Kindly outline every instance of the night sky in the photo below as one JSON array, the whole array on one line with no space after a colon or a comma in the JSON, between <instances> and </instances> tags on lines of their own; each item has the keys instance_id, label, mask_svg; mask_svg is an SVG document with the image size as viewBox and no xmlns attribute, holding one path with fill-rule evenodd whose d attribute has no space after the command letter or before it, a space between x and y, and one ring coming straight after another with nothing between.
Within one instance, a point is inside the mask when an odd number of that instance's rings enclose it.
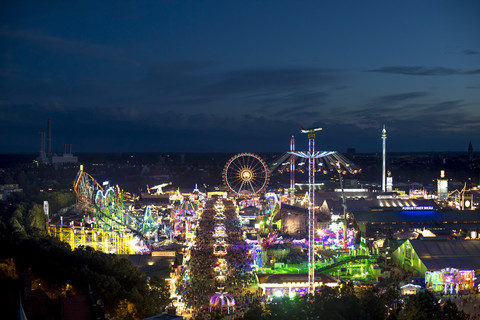
<instances>
[{"instance_id":1,"label":"night sky","mask_svg":"<svg viewBox=\"0 0 480 320\"><path fill-rule=\"evenodd\" d=\"M64 143L73 144L73 152L283 152L288 150L290 135L295 134L298 149L306 149L306 137L300 133L300 127L318 126L323 128L316 141L316 149L344 151L355 147L357 152L381 152L381 130L384 123L387 129L387 150L393 152L445 151L466 151L471 140L475 152L480 150L480 1L224 1L0 1L0 153L23 153L40 151L40 131L46 131L47 120L52 119L52 150L61 154Z\"/></svg>"}]
</instances>

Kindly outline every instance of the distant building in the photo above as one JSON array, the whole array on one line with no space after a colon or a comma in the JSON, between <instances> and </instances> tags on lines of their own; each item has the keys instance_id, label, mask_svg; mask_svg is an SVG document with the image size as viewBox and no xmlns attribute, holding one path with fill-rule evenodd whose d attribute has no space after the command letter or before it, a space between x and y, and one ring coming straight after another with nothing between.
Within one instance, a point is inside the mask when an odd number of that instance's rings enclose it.
<instances>
[{"instance_id":1,"label":"distant building","mask_svg":"<svg viewBox=\"0 0 480 320\"><path fill-rule=\"evenodd\" d=\"M18 184L2 184L4 185L0 185L0 200L6 200L9 195L13 193L22 192L23 190L21 187L20 189Z\"/></svg>"},{"instance_id":2,"label":"distant building","mask_svg":"<svg viewBox=\"0 0 480 320\"><path fill-rule=\"evenodd\" d=\"M440 200L446 200L448 197L448 180L446 179L438 179L437 190L437 199Z\"/></svg>"},{"instance_id":3,"label":"distant building","mask_svg":"<svg viewBox=\"0 0 480 320\"><path fill-rule=\"evenodd\" d=\"M51 120L48 120L47 125L47 137L45 137L45 132L40 132L40 153L37 159L40 163L45 164L61 164L78 163L78 157L72 155L72 144L64 144L64 151L62 155L57 155L52 153L52 148L51 125ZM67 151L67 145L69 150Z\"/></svg>"},{"instance_id":4,"label":"distant building","mask_svg":"<svg viewBox=\"0 0 480 320\"><path fill-rule=\"evenodd\" d=\"M402 231L420 229L427 229L431 230L435 233L448 235L453 233L452 229L459 231L461 229L467 232L476 231L480 226L480 212L471 210L465 211L436 211L430 207L405 207L404 210L396 211L385 211L381 212L373 211L360 211L354 213L355 220L362 236L369 239L374 239L377 234L383 235L388 234L392 234L398 231Z\"/></svg>"},{"instance_id":5,"label":"distant building","mask_svg":"<svg viewBox=\"0 0 480 320\"><path fill-rule=\"evenodd\" d=\"M59 164L76 163L78 162L78 158L77 156L73 156L73 154L69 153L71 154L64 154L60 156L55 155L51 157L51 163L54 164Z\"/></svg>"}]
</instances>

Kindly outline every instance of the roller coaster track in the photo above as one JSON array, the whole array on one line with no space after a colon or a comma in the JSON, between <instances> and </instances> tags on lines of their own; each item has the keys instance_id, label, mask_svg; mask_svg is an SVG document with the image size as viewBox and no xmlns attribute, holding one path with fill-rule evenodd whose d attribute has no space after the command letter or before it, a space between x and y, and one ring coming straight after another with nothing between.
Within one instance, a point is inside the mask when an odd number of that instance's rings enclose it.
<instances>
[{"instance_id":1,"label":"roller coaster track","mask_svg":"<svg viewBox=\"0 0 480 320\"><path fill-rule=\"evenodd\" d=\"M96 222L103 230L119 230L126 229L143 238L147 235L155 233L159 226L153 219L150 207L147 205L142 219L137 219L134 214L127 209L123 202L122 192L117 188L109 188L105 190L102 187L90 174L80 170L77 174L73 187L77 197L77 205L81 205L82 209L90 213L95 214Z\"/></svg>"},{"instance_id":2,"label":"roller coaster track","mask_svg":"<svg viewBox=\"0 0 480 320\"><path fill-rule=\"evenodd\" d=\"M320 268L316 268L314 272L324 272L331 269L337 268L343 265L359 260L373 259L377 258L377 256L371 255L358 255L356 256L350 256L347 258L337 261L333 263Z\"/></svg>"},{"instance_id":3,"label":"roller coaster track","mask_svg":"<svg viewBox=\"0 0 480 320\"><path fill-rule=\"evenodd\" d=\"M98 190L103 190L102 186L89 174L83 171L84 170L79 170L75 179L73 187L75 193L77 197L77 204L83 207L83 209L89 212L94 213L95 209L93 200Z\"/></svg>"}]
</instances>

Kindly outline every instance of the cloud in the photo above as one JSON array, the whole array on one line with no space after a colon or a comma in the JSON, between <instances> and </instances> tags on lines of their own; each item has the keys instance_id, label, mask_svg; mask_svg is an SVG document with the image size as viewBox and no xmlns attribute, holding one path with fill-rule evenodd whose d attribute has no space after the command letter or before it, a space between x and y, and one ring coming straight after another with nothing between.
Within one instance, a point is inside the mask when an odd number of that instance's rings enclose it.
<instances>
[{"instance_id":1,"label":"cloud","mask_svg":"<svg viewBox=\"0 0 480 320\"><path fill-rule=\"evenodd\" d=\"M97 152L147 152L217 152L264 151L283 152L287 150L290 135L299 132L300 125L307 125L300 119L319 120L315 123L324 129L319 137L318 150L343 150L347 147L356 147L359 152L370 151L378 140L381 124L386 122L391 149L399 150L400 141L405 144L404 151L423 151L446 146L442 141L451 140L463 141L464 137L480 130L480 117L467 111L467 102L461 100L439 101L432 103L422 103L413 98L416 94L407 93L389 96L404 96L403 101L410 104L401 103L396 107L361 113L338 113L306 108L290 113L291 117L285 118L270 117L238 110L234 115L222 114L200 110L190 113L177 110L139 109L134 106L124 107L92 107L72 108L59 104L41 104L15 105L2 101L0 107L0 149L4 152L36 152L38 148L38 132L46 130L46 119L52 119L52 127L54 151L61 152L64 143L72 143L75 151L82 152L92 151ZM299 150L306 150L306 137L298 138ZM385 100L388 96L383 96L371 100L376 101ZM443 150L455 148L450 145ZM401 112L410 108L412 112Z\"/></svg>"},{"instance_id":2,"label":"cloud","mask_svg":"<svg viewBox=\"0 0 480 320\"><path fill-rule=\"evenodd\" d=\"M465 106L465 102L462 100L454 100L450 101L446 101L433 104L432 105L423 107L422 112L427 113L441 113L445 112L452 113L456 113L460 112L463 107Z\"/></svg>"},{"instance_id":3,"label":"cloud","mask_svg":"<svg viewBox=\"0 0 480 320\"><path fill-rule=\"evenodd\" d=\"M480 51L476 50L472 50L466 49L468 50L464 50L463 53L467 55L476 55L480 54Z\"/></svg>"},{"instance_id":4,"label":"cloud","mask_svg":"<svg viewBox=\"0 0 480 320\"><path fill-rule=\"evenodd\" d=\"M285 105L288 107L280 108L276 108L277 112L271 114L271 116L278 117L282 116L283 117L287 116L290 117L308 117L307 114L312 112L299 112L306 109L317 108L326 104L325 100L329 95L323 92L319 92L314 94L296 94L295 97L290 97ZM318 114L318 111L313 113Z\"/></svg>"},{"instance_id":5,"label":"cloud","mask_svg":"<svg viewBox=\"0 0 480 320\"><path fill-rule=\"evenodd\" d=\"M423 98L429 94L428 92L420 91L416 91L414 92L410 92L399 94L381 96L376 98L372 99L372 104L377 105L386 105L397 104L405 101L419 98Z\"/></svg>"},{"instance_id":6,"label":"cloud","mask_svg":"<svg viewBox=\"0 0 480 320\"><path fill-rule=\"evenodd\" d=\"M428 92L420 91L413 91L404 93L381 96L372 99L368 102L356 108L346 108L341 111L338 107L335 113L323 113L320 118L322 123L318 123L319 126L328 127L333 127L336 132L342 126L346 125L356 129L359 133L374 128L378 128L382 123L386 123L403 132L416 132L420 135L425 131L449 132L453 131L464 134L470 131L480 130L480 118L474 108L471 108L467 101L459 99L455 100L435 101Z\"/></svg>"},{"instance_id":7,"label":"cloud","mask_svg":"<svg viewBox=\"0 0 480 320\"><path fill-rule=\"evenodd\" d=\"M342 118L353 123L359 123L359 125L370 125L379 122L385 122L390 117L395 117L395 118L408 116L413 113L414 115L424 106L420 104L412 104L410 101L426 97L430 94L428 92L420 91L413 91L404 93L380 96L372 99L363 105L358 107L353 110L347 109L340 114ZM404 104L409 101L408 105Z\"/></svg>"},{"instance_id":8,"label":"cloud","mask_svg":"<svg viewBox=\"0 0 480 320\"><path fill-rule=\"evenodd\" d=\"M471 70L467 71L462 70L443 67L430 67L430 68L418 66L387 66L382 68L367 70L364 72L376 72L381 73L400 74L418 76L435 76L458 75L467 75L480 74L480 69Z\"/></svg>"},{"instance_id":9,"label":"cloud","mask_svg":"<svg viewBox=\"0 0 480 320\"><path fill-rule=\"evenodd\" d=\"M330 94L326 91L341 85L342 79L339 71L319 68L252 68L245 70L225 70L217 68L221 64L214 61L190 61L175 61L152 67L148 69L144 77L137 85L136 91L144 92L143 97L139 97L134 100L140 104L174 107L192 111L196 108L207 108L213 112L233 114L239 110L267 116L284 117L296 111L320 106L325 104Z\"/></svg>"},{"instance_id":10,"label":"cloud","mask_svg":"<svg viewBox=\"0 0 480 320\"><path fill-rule=\"evenodd\" d=\"M338 75L335 70L316 68L259 68L230 72L226 74L217 82L206 90L216 94L227 94L247 92L261 92L267 90L281 91L283 89L291 90L297 88L302 88L316 86L330 86L338 83L339 79Z\"/></svg>"},{"instance_id":11,"label":"cloud","mask_svg":"<svg viewBox=\"0 0 480 320\"><path fill-rule=\"evenodd\" d=\"M127 64L138 66L139 62L129 58L125 57L123 53L120 49L104 45L95 44L87 41L71 40L42 33L37 31L29 30L15 30L4 28L0 28L0 36L19 40L23 40L38 48L55 54L70 55L118 63Z\"/></svg>"},{"instance_id":12,"label":"cloud","mask_svg":"<svg viewBox=\"0 0 480 320\"><path fill-rule=\"evenodd\" d=\"M199 111L195 113L188 113L170 110L139 110L134 107L115 108L111 107L97 108L93 107L75 108L70 109L63 106L48 104L15 105L2 103L0 114L0 150L7 152L33 152L38 149L38 132L45 131L47 118L52 120L52 132L55 151L60 150L64 143L72 143L75 150L100 152L141 151L159 152L164 151L198 152L207 151L252 151L265 150L272 151L289 142L278 141L278 135L287 136L299 128L298 123L288 120L278 120L250 114L232 116ZM17 111L22 109L22 115Z\"/></svg>"},{"instance_id":13,"label":"cloud","mask_svg":"<svg viewBox=\"0 0 480 320\"><path fill-rule=\"evenodd\" d=\"M220 63L216 61L210 60L174 60L162 63L156 66L152 66L147 70L147 74L144 81L154 81L158 78L162 78L165 76L169 76L177 74L190 74L196 71L207 69L219 65Z\"/></svg>"},{"instance_id":14,"label":"cloud","mask_svg":"<svg viewBox=\"0 0 480 320\"><path fill-rule=\"evenodd\" d=\"M300 111L321 107L326 104L329 98L344 81L340 71L320 68L251 68L247 70L225 70L220 62L208 60L178 60L151 66L143 71L143 76L137 80L130 78L105 82L100 79L88 79L84 81L71 81L55 75L39 75L32 77L27 74L0 74L0 92L6 101L17 104L46 104L57 102L70 108L93 107L100 109L114 108L119 109L135 106L141 112L161 111L177 109L187 113L195 113L203 110L214 113L233 115L244 112L282 119L292 118L303 115Z\"/></svg>"}]
</instances>

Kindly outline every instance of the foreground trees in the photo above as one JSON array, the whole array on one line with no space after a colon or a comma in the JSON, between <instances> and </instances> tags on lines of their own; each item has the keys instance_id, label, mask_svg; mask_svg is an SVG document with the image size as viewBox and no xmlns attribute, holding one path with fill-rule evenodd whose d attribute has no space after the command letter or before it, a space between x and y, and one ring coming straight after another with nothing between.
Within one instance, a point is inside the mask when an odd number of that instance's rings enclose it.
<instances>
[{"instance_id":1,"label":"foreground trees","mask_svg":"<svg viewBox=\"0 0 480 320\"><path fill-rule=\"evenodd\" d=\"M42 207L38 204L25 202L8 204L4 202L0 204L0 261L5 267L0 269L0 289L2 295L12 294L16 295L22 284L18 275L28 272L32 275L32 288L40 287L48 294L53 297L64 294L67 289L76 293L87 293L89 285L95 297L103 301L106 311L117 319L136 319L161 313L164 306L169 303L169 294L168 285L164 279L156 278L149 279L134 266L130 261L125 258L96 251L89 247L81 247L72 251L69 245L48 237L46 231L46 222Z\"/></svg>"},{"instance_id":2,"label":"foreground trees","mask_svg":"<svg viewBox=\"0 0 480 320\"><path fill-rule=\"evenodd\" d=\"M311 296L295 297L291 299L287 297L275 298L270 302L263 304L258 301L251 305L250 309L244 315L244 320L294 319L343 320L348 320L352 319L367 320L399 319L404 320L433 320L437 319L462 320L469 319L468 315L458 309L455 303L448 301L442 306L431 292L420 292L416 295L411 296L402 302L398 295L392 300L393 291L388 291L381 294L374 289L367 289L356 292L350 290L351 286L344 284L343 289L334 290L327 287L322 288L321 293Z\"/></svg>"}]
</instances>

